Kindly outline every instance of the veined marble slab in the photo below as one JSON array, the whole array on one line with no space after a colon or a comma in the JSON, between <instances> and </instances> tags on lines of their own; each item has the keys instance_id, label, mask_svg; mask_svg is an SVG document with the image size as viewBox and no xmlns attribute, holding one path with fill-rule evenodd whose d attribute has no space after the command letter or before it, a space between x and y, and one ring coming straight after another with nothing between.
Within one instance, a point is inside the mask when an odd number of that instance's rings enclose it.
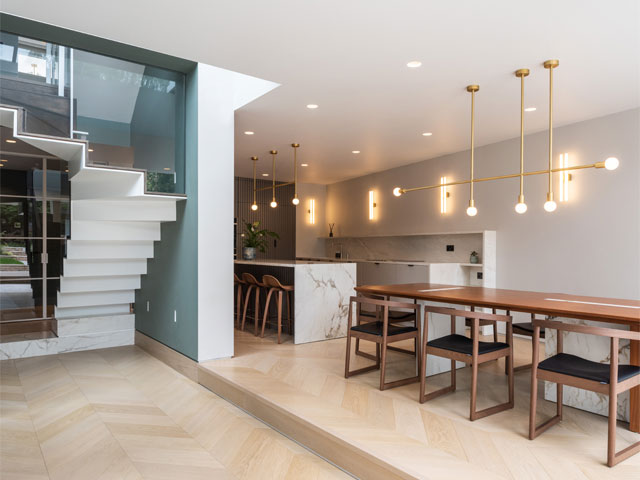
<instances>
[{"instance_id":1,"label":"veined marble slab","mask_svg":"<svg viewBox=\"0 0 640 480\"><path fill-rule=\"evenodd\" d=\"M293 265L295 269L295 291L294 295L295 329L294 344L305 343L342 337L346 336L346 328L349 304L349 298L355 295L356 277L356 265L352 263L323 263L301 264L297 263Z\"/></svg>"},{"instance_id":2,"label":"veined marble slab","mask_svg":"<svg viewBox=\"0 0 640 480\"><path fill-rule=\"evenodd\" d=\"M56 321L56 332L59 337L64 337L82 334L111 332L115 331L135 329L135 314L118 315L59 319Z\"/></svg>"},{"instance_id":3,"label":"veined marble slab","mask_svg":"<svg viewBox=\"0 0 640 480\"><path fill-rule=\"evenodd\" d=\"M563 352L576 355L589 360L608 364L610 360L610 338L566 332L563 338ZM608 409L609 401L608 396L597 393L565 386L563 390L563 404L605 416L608 416ZM618 395L617 415L619 420L629 421L629 391ZM557 342L557 331L546 329L545 346L546 356L549 357L556 354ZM619 364L630 364L630 345L628 340L621 339L619 347ZM608 328L619 328L609 323L603 323L581 320L562 318L563 322L575 324L587 325ZM545 381L545 399L555 402L557 397L556 392L556 384ZM621 326L620 330L626 328Z\"/></svg>"}]
</instances>

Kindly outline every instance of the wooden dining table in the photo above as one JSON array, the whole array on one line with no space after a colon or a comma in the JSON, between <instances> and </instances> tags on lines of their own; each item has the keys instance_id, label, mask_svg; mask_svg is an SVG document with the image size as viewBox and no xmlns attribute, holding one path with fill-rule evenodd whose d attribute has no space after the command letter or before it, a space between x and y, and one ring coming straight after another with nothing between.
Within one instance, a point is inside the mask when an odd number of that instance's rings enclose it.
<instances>
[{"instance_id":1,"label":"wooden dining table","mask_svg":"<svg viewBox=\"0 0 640 480\"><path fill-rule=\"evenodd\" d=\"M422 283L411 284L369 285L356 287L356 291L363 294L371 294L482 308L481 307L550 316L594 321L628 326L631 331L640 331L640 301L564 294L489 288ZM630 391L630 419L629 430L640 433L640 386ZM640 341L631 341L630 350L630 364L640 366Z\"/></svg>"}]
</instances>

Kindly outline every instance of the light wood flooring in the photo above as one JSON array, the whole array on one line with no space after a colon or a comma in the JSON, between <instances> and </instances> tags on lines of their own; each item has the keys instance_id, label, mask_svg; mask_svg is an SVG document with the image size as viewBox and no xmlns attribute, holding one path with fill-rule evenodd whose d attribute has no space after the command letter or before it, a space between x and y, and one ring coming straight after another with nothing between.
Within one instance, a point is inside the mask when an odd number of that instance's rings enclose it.
<instances>
[{"instance_id":1,"label":"light wood flooring","mask_svg":"<svg viewBox=\"0 0 640 480\"><path fill-rule=\"evenodd\" d=\"M358 452L362 457L385 463L398 472L397 478L424 478L437 479L460 478L563 479L640 479L640 454L611 469L606 467L607 423L604 417L566 407L563 421L533 441L527 439L528 428L530 369L516 373L516 408L473 422L468 421L470 368L458 370L458 390L421 405L418 401L418 383L380 392L378 388L379 372L375 371L347 379L343 377L346 340L340 339L294 346L290 340L278 346L273 336L261 339L250 334L236 331L236 354L235 358L208 362L199 367L210 372L210 379L201 374L201 383L224 390L227 396L241 405L248 398L243 407L259 416L263 412L273 419L270 423L295 438L296 422L300 421L341 442L333 451L312 447L322 455L363 478L374 478L377 474L363 475L355 472L359 464L341 465L347 451ZM478 409L506 400L507 391L503 360L480 366ZM389 351L388 381L413 372L412 357ZM531 342L527 338L516 339L516 366L531 362ZM618 449L637 440L639 435L629 432L621 422L618 427ZM552 415L556 404L539 400L538 422ZM428 391L444 386L449 379L448 373L427 379ZM369 360L357 356L352 368L367 365ZM322 434L306 436L310 442ZM231 384L243 389L235 394ZM263 408L266 403L275 407L270 410ZM287 432L287 424L292 424L292 433Z\"/></svg>"},{"instance_id":2,"label":"light wood flooring","mask_svg":"<svg viewBox=\"0 0 640 480\"><path fill-rule=\"evenodd\" d=\"M180 479L342 479L350 477L329 463L175 371L137 347L133 346L0 362L0 476L3 480L18 479Z\"/></svg>"}]
</instances>

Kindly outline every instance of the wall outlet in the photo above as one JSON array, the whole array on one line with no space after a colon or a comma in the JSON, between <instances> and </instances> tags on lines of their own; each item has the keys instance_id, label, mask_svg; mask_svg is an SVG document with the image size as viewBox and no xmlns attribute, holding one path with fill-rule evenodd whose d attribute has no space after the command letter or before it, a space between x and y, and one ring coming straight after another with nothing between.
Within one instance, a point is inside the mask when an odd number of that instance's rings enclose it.
<instances>
[{"instance_id":1,"label":"wall outlet","mask_svg":"<svg viewBox=\"0 0 640 480\"><path fill-rule=\"evenodd\" d=\"M482 280L483 278L483 272L477 272L477 278L478 280Z\"/></svg>"},{"instance_id":2,"label":"wall outlet","mask_svg":"<svg viewBox=\"0 0 640 480\"><path fill-rule=\"evenodd\" d=\"M454 245L446 245L446 251L449 252L453 252L454 250Z\"/></svg>"}]
</instances>

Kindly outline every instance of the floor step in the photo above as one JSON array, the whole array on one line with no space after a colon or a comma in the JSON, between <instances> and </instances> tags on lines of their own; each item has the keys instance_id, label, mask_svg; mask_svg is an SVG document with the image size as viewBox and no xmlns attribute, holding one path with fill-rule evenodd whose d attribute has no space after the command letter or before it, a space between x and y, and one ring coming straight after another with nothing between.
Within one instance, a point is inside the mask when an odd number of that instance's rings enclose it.
<instances>
[{"instance_id":1,"label":"floor step","mask_svg":"<svg viewBox=\"0 0 640 480\"><path fill-rule=\"evenodd\" d=\"M153 257L153 241L147 241L81 241L72 239L67 241L67 258L75 260L80 259L88 259L92 260L97 259L144 259Z\"/></svg>"},{"instance_id":2,"label":"floor step","mask_svg":"<svg viewBox=\"0 0 640 480\"><path fill-rule=\"evenodd\" d=\"M76 220L72 219L71 224L72 238L77 241L88 240L113 241L160 241L160 222L127 222L105 221L92 221Z\"/></svg>"},{"instance_id":3,"label":"floor step","mask_svg":"<svg viewBox=\"0 0 640 480\"><path fill-rule=\"evenodd\" d=\"M100 276L123 275L142 275L147 273L147 258L122 260L76 260L68 259L64 259L63 270L65 278L77 277Z\"/></svg>"},{"instance_id":4,"label":"floor step","mask_svg":"<svg viewBox=\"0 0 640 480\"><path fill-rule=\"evenodd\" d=\"M57 308L82 307L91 306L112 305L127 304L135 302L135 290L122 290L120 291L69 293L58 292Z\"/></svg>"},{"instance_id":5,"label":"floor step","mask_svg":"<svg viewBox=\"0 0 640 480\"><path fill-rule=\"evenodd\" d=\"M130 303L122 303L124 304L101 305L74 307L64 307L56 306L55 311L55 317L58 319L77 318L81 318L93 316L98 316L121 315L130 313Z\"/></svg>"},{"instance_id":6,"label":"floor step","mask_svg":"<svg viewBox=\"0 0 640 480\"><path fill-rule=\"evenodd\" d=\"M60 280L60 292L65 294L69 293L90 292L102 292L124 290L134 290L140 288L140 275L120 275L117 276L81 277L69 277L63 276Z\"/></svg>"},{"instance_id":7,"label":"floor step","mask_svg":"<svg viewBox=\"0 0 640 480\"><path fill-rule=\"evenodd\" d=\"M71 202L72 217L76 220L101 221L123 221L146 222L164 222L176 220L176 209L175 200L166 200L162 198L149 200L145 199L137 200L127 200L123 199L113 200L75 200Z\"/></svg>"}]
</instances>

